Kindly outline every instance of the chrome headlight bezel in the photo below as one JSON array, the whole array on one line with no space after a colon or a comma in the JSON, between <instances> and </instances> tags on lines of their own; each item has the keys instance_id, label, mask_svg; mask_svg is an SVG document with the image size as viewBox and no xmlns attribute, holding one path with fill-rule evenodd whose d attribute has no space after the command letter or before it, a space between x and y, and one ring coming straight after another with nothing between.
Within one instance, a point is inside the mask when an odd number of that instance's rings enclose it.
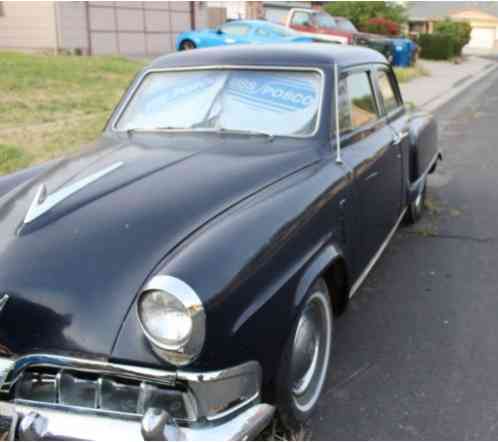
<instances>
[{"instance_id":1,"label":"chrome headlight bezel","mask_svg":"<svg viewBox=\"0 0 498 442\"><path fill-rule=\"evenodd\" d=\"M198 295L188 284L177 278L165 275L157 275L150 280L143 288L136 303L136 309L138 322L143 332L156 354L166 361L176 366L181 366L189 364L198 357L204 345L206 330L206 323L204 307ZM163 292L173 297L182 304L190 317L192 323L192 327L190 337L186 340L175 345L166 344L152 335L148 330L140 313L140 306L143 299L152 292Z\"/></svg>"}]
</instances>

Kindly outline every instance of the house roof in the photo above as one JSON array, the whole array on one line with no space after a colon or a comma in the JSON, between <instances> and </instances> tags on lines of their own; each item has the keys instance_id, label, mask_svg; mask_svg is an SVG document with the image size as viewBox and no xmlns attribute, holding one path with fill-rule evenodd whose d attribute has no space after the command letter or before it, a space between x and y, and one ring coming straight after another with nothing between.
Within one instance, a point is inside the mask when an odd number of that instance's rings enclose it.
<instances>
[{"instance_id":1,"label":"house roof","mask_svg":"<svg viewBox=\"0 0 498 442\"><path fill-rule=\"evenodd\" d=\"M409 1L407 4L409 21L422 21L437 20L465 12L471 13L477 17L467 15L463 18L475 18L479 19L478 15L485 14L490 19L498 19L498 2L494 1L427 1Z\"/></svg>"}]
</instances>

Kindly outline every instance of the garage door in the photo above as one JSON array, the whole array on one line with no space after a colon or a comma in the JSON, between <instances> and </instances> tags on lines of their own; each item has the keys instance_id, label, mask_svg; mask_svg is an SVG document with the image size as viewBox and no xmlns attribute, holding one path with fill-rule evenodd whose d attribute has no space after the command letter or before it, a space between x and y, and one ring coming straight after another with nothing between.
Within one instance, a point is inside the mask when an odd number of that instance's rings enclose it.
<instances>
[{"instance_id":1,"label":"garage door","mask_svg":"<svg viewBox=\"0 0 498 442\"><path fill-rule=\"evenodd\" d=\"M495 42L496 32L496 28L477 27L473 27L471 35L471 40L468 45L468 48L475 48L490 49L494 48Z\"/></svg>"}]
</instances>

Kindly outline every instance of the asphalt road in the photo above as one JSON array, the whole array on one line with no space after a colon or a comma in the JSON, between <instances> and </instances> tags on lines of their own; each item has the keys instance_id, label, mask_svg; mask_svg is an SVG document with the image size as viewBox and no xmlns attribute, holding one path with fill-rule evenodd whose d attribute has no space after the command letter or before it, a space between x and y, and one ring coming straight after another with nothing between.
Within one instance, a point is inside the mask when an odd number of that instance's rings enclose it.
<instances>
[{"instance_id":1,"label":"asphalt road","mask_svg":"<svg viewBox=\"0 0 498 442\"><path fill-rule=\"evenodd\" d=\"M311 437L318 440L335 439L347 440L366 439L498 439L498 73L496 71L437 112L440 125L440 142L446 159L429 181L429 211L417 226L401 228L361 289L351 301L348 311L336 321L332 368L319 408L311 423Z\"/></svg>"}]
</instances>

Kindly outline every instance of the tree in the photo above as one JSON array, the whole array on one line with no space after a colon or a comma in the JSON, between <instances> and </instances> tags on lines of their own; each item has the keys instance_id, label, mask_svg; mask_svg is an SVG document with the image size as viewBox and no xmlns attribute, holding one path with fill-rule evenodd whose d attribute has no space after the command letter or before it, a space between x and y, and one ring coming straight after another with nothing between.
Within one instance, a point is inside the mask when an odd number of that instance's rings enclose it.
<instances>
[{"instance_id":1,"label":"tree","mask_svg":"<svg viewBox=\"0 0 498 442\"><path fill-rule=\"evenodd\" d=\"M325 9L331 16L343 16L350 20L359 28L363 27L369 19L376 18L385 18L400 24L407 22L408 18L406 8L403 4L399 3L380 1L337 1L335 2L329 2L325 5Z\"/></svg>"}]
</instances>

